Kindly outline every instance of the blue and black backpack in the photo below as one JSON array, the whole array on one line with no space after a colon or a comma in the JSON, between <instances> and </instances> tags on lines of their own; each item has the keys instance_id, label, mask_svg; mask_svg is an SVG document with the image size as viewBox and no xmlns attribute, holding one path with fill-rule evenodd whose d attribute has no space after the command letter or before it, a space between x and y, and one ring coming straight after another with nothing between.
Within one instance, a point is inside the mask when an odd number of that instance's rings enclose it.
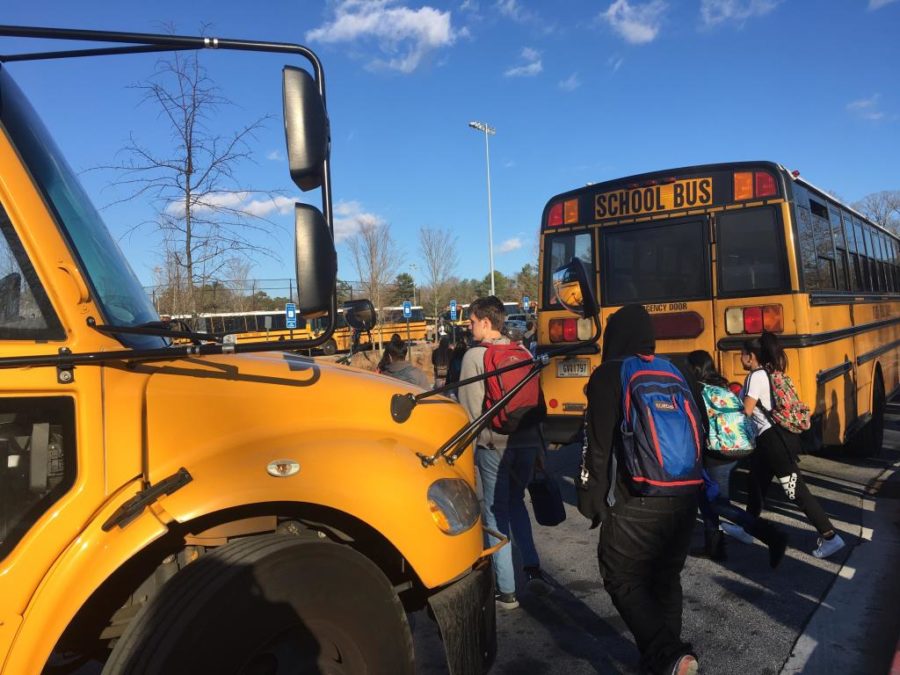
<instances>
[{"instance_id":1,"label":"blue and black backpack","mask_svg":"<svg viewBox=\"0 0 900 675\"><path fill-rule=\"evenodd\" d=\"M623 418L621 429L623 444L622 461L633 490L641 496L670 496L686 494L699 489L703 482L701 454L703 433L698 414L690 389L680 371L667 360L661 357L640 355L625 358L620 371L623 394ZM607 501L612 506L615 502L612 485ZM613 452L612 476L615 477L617 462Z\"/></svg>"}]
</instances>

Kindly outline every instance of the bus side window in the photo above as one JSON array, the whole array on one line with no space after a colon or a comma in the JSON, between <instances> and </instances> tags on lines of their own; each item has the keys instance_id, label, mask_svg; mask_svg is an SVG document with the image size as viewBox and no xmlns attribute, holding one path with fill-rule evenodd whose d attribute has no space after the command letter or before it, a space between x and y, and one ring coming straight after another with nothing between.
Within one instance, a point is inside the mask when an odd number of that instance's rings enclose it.
<instances>
[{"instance_id":1,"label":"bus side window","mask_svg":"<svg viewBox=\"0 0 900 675\"><path fill-rule=\"evenodd\" d=\"M809 209L804 206L797 204L797 224L801 263L803 272L804 290L811 291L822 289L818 266L816 240L812 223L812 219Z\"/></svg>"},{"instance_id":2,"label":"bus side window","mask_svg":"<svg viewBox=\"0 0 900 675\"><path fill-rule=\"evenodd\" d=\"M866 291L872 291L873 287L872 283L870 262L867 253L863 227L863 223L854 217L853 221L859 256L862 271L861 290Z\"/></svg>"},{"instance_id":3,"label":"bus side window","mask_svg":"<svg viewBox=\"0 0 900 675\"><path fill-rule=\"evenodd\" d=\"M74 401L67 397L23 397L0 399L0 559L4 558L31 527L74 483L75 473Z\"/></svg>"},{"instance_id":4,"label":"bus side window","mask_svg":"<svg viewBox=\"0 0 900 675\"><path fill-rule=\"evenodd\" d=\"M55 314L31 264L1 204L0 206L0 340L61 340L65 338L65 334Z\"/></svg>"},{"instance_id":5,"label":"bus side window","mask_svg":"<svg viewBox=\"0 0 900 675\"><path fill-rule=\"evenodd\" d=\"M834 208L830 208L829 212L831 228L836 250L836 255L835 262L837 271L838 290L849 290L850 286L850 281L848 253L847 244L845 240L839 212Z\"/></svg>"},{"instance_id":6,"label":"bus side window","mask_svg":"<svg viewBox=\"0 0 900 675\"><path fill-rule=\"evenodd\" d=\"M858 249L851 217L847 211L841 211L844 233L848 248L849 256L849 264L850 290L863 290L861 261L858 253Z\"/></svg>"},{"instance_id":7,"label":"bus side window","mask_svg":"<svg viewBox=\"0 0 900 675\"><path fill-rule=\"evenodd\" d=\"M816 243L816 255L820 289L827 290L833 290L837 289L834 242L828 217L827 207L813 199L809 199L809 203Z\"/></svg>"}]
</instances>

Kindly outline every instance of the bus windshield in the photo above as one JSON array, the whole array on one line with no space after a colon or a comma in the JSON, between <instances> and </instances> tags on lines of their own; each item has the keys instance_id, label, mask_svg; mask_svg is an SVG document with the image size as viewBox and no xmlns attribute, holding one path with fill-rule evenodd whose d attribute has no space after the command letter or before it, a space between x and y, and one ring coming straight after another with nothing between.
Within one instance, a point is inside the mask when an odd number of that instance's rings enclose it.
<instances>
[{"instance_id":1,"label":"bus windshield","mask_svg":"<svg viewBox=\"0 0 900 675\"><path fill-rule=\"evenodd\" d=\"M158 316L150 300L116 244L77 178L19 88L5 70L0 69L0 121L17 149L64 232L86 276L86 280L107 324L128 327L158 320ZM127 346L135 348L151 348L166 345L166 339L157 336L125 335L117 337Z\"/></svg>"}]
</instances>

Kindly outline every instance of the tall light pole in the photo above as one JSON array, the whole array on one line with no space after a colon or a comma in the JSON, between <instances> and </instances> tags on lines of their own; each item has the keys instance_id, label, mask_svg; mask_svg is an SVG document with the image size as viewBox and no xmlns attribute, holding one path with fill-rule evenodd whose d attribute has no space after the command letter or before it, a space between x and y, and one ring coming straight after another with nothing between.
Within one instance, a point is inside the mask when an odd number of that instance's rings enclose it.
<instances>
[{"instance_id":1,"label":"tall light pole","mask_svg":"<svg viewBox=\"0 0 900 675\"><path fill-rule=\"evenodd\" d=\"M416 299L415 278L413 276L413 289L412 287L413 295L413 299L412 303L415 307L416 303ZM418 267L416 263L410 263L409 267L416 275L418 271Z\"/></svg>"},{"instance_id":2,"label":"tall light pole","mask_svg":"<svg viewBox=\"0 0 900 675\"><path fill-rule=\"evenodd\" d=\"M467 126L484 133L486 152L487 182L488 210L489 246L490 262L490 281L491 295L495 295L493 252L492 226L491 188L490 177L489 136L494 135L496 132L494 128L483 122L475 121L471 121Z\"/></svg>"}]
</instances>

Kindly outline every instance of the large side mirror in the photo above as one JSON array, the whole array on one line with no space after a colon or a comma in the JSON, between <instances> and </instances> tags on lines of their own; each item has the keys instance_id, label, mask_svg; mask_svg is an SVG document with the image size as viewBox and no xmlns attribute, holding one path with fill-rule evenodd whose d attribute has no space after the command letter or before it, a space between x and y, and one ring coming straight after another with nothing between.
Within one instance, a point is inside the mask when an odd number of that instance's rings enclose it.
<instances>
[{"instance_id":1,"label":"large side mirror","mask_svg":"<svg viewBox=\"0 0 900 675\"><path fill-rule=\"evenodd\" d=\"M295 210L296 268L298 292L298 310L306 319L322 315L330 310L332 297L335 288L337 269L336 254L329 229L321 212L311 205L296 203Z\"/></svg>"},{"instance_id":2,"label":"large side mirror","mask_svg":"<svg viewBox=\"0 0 900 675\"><path fill-rule=\"evenodd\" d=\"M352 328L359 331L366 332L371 331L376 322L376 312L373 303L367 299L362 299L345 302L343 305L344 314L348 325Z\"/></svg>"},{"instance_id":3,"label":"large side mirror","mask_svg":"<svg viewBox=\"0 0 900 675\"><path fill-rule=\"evenodd\" d=\"M329 123L323 99L313 78L305 69L286 65L283 70L283 107L286 142L291 178L300 189L306 191L320 187L324 180L324 162L328 159L330 142L330 132Z\"/></svg>"},{"instance_id":4,"label":"large side mirror","mask_svg":"<svg viewBox=\"0 0 900 675\"><path fill-rule=\"evenodd\" d=\"M582 317L595 317L598 312L598 307L591 288L583 262L579 258L574 258L567 264L557 269L553 274L552 282L554 292L560 304Z\"/></svg>"}]
</instances>

